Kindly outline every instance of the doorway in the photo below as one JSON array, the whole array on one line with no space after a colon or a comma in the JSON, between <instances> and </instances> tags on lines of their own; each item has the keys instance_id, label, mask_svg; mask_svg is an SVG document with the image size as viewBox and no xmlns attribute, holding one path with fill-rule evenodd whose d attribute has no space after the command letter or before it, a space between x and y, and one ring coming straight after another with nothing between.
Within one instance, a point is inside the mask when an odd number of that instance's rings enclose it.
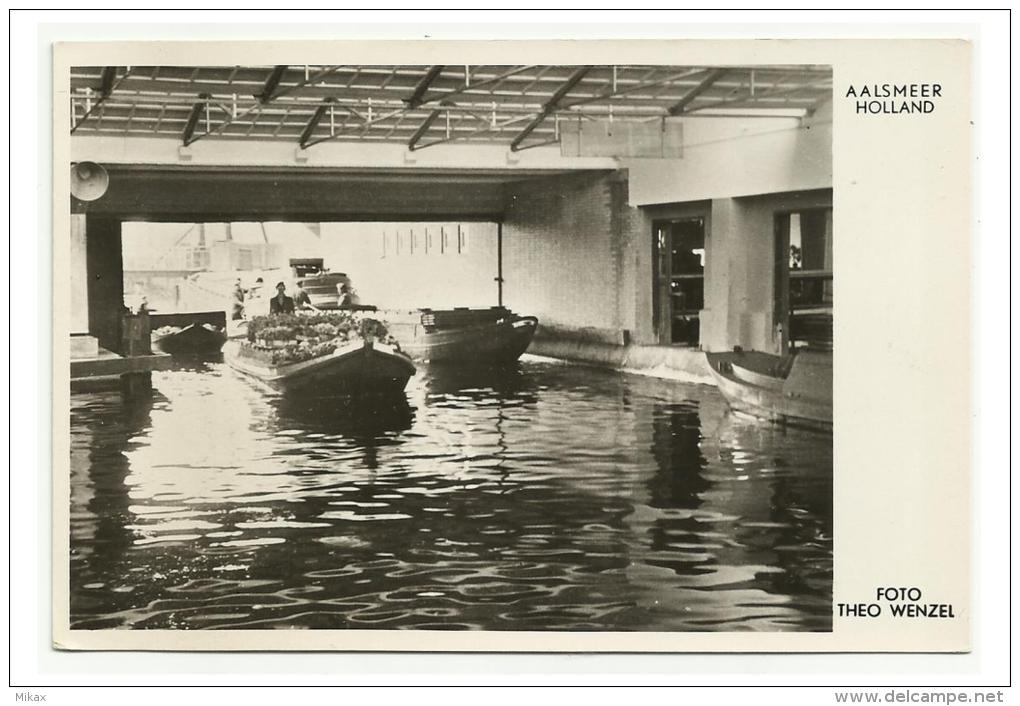
<instances>
[{"instance_id":1,"label":"doorway","mask_svg":"<svg viewBox=\"0 0 1020 706\"><path fill-rule=\"evenodd\" d=\"M700 346L700 313L704 306L705 234L705 218L699 218L659 220L653 222L653 258L654 266L653 299L653 317L659 343L669 345Z\"/></svg>"},{"instance_id":2,"label":"doorway","mask_svg":"<svg viewBox=\"0 0 1020 706\"><path fill-rule=\"evenodd\" d=\"M782 352L799 347L831 349L833 337L833 232L831 208L819 208L775 214L774 324Z\"/></svg>"}]
</instances>

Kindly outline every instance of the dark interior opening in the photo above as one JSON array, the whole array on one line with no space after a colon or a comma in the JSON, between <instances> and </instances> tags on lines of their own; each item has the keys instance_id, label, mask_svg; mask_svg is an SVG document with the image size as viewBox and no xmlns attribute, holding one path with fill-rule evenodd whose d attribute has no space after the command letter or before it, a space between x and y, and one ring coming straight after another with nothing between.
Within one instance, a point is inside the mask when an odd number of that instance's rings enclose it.
<instances>
[{"instance_id":1,"label":"dark interior opening","mask_svg":"<svg viewBox=\"0 0 1020 706\"><path fill-rule=\"evenodd\" d=\"M653 316L660 343L691 346L698 346L700 342L700 313L704 306L705 222L703 218L655 221L653 225L653 254L656 265L654 272Z\"/></svg>"}]
</instances>

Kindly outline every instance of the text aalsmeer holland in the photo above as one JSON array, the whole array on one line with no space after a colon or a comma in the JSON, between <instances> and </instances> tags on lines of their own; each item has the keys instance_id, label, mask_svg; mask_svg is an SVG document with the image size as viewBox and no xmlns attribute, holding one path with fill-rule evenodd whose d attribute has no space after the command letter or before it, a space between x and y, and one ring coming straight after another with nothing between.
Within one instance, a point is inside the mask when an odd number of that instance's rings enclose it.
<instances>
[{"instance_id":1,"label":"text aalsmeer holland","mask_svg":"<svg viewBox=\"0 0 1020 706\"><path fill-rule=\"evenodd\" d=\"M876 84L855 86L851 84L844 97L856 99L856 114L925 114L934 112L935 104L931 98L942 98L942 85L935 83L923 83L919 84Z\"/></svg>"}]
</instances>

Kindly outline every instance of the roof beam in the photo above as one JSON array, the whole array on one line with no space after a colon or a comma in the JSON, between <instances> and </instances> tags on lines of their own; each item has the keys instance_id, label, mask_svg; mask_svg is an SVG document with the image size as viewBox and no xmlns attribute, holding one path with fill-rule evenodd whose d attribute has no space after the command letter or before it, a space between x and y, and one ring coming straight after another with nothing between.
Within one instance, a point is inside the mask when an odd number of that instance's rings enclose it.
<instances>
[{"instance_id":1,"label":"roof beam","mask_svg":"<svg viewBox=\"0 0 1020 706\"><path fill-rule=\"evenodd\" d=\"M112 92L114 88L114 83L116 76L116 71L117 67L113 66L105 66L102 71L100 85L100 89L101 99L106 99Z\"/></svg>"},{"instance_id":2,"label":"roof beam","mask_svg":"<svg viewBox=\"0 0 1020 706\"><path fill-rule=\"evenodd\" d=\"M418 108L424 101L424 97L430 86L441 73L445 67L442 65L434 65L428 71L423 78L419 81L410 97L404 99L410 109Z\"/></svg>"},{"instance_id":3,"label":"roof beam","mask_svg":"<svg viewBox=\"0 0 1020 706\"><path fill-rule=\"evenodd\" d=\"M465 82L458 87L449 91L432 93L434 94L422 97L420 105L433 102L447 100L457 95L470 91L474 92L482 88L497 84L506 79L521 73L535 69L540 67L533 65L527 65L514 68L490 78L475 83Z\"/></svg>"},{"instance_id":4,"label":"roof beam","mask_svg":"<svg viewBox=\"0 0 1020 706\"><path fill-rule=\"evenodd\" d=\"M542 107L538 115L528 123L525 127L513 140L510 145L511 151L518 151L521 143L551 114L559 107L560 102L584 77L591 67L581 67L576 70Z\"/></svg>"},{"instance_id":5,"label":"roof beam","mask_svg":"<svg viewBox=\"0 0 1020 706\"><path fill-rule=\"evenodd\" d=\"M809 83L785 87L774 86L768 90L760 92L755 95L745 94L708 103L692 108L689 112L720 108L737 103L749 103L753 104L764 103L766 99L778 98L803 91L821 90L827 88L831 89L831 81L828 80L820 83Z\"/></svg>"},{"instance_id":6,"label":"roof beam","mask_svg":"<svg viewBox=\"0 0 1020 706\"><path fill-rule=\"evenodd\" d=\"M668 115L673 116L677 116L683 114L689 105L700 95L709 88L716 82L726 73L726 69L715 69L709 71L707 75L675 104L668 109Z\"/></svg>"},{"instance_id":7,"label":"roof beam","mask_svg":"<svg viewBox=\"0 0 1020 706\"><path fill-rule=\"evenodd\" d=\"M193 136L203 109L208 109L208 100L212 97L208 94L199 94L200 101L195 103L192 107L184 129L182 133L183 146L187 146L193 142Z\"/></svg>"},{"instance_id":8,"label":"roof beam","mask_svg":"<svg viewBox=\"0 0 1020 706\"><path fill-rule=\"evenodd\" d=\"M417 144L430 128L441 113L441 109L437 108L432 111L415 131L410 138L408 142L408 147L409 151L414 151Z\"/></svg>"},{"instance_id":9,"label":"roof beam","mask_svg":"<svg viewBox=\"0 0 1020 706\"><path fill-rule=\"evenodd\" d=\"M254 114L257 119L266 104L259 98L256 103L251 107L239 114L230 114L228 118L213 129L194 137L193 142L208 136L222 133L228 126L245 119ZM306 86L316 83L337 70L340 66L331 66L294 85L285 87L272 96L273 101ZM210 95L203 92L200 97Z\"/></svg>"},{"instance_id":10,"label":"roof beam","mask_svg":"<svg viewBox=\"0 0 1020 706\"><path fill-rule=\"evenodd\" d=\"M496 124L489 124L473 129L468 130L459 135L455 134L447 137L434 140L425 144L418 145L416 149L424 149L428 147L451 142L463 138L468 138L493 132L501 133L504 128L515 126L523 121L526 117L515 117Z\"/></svg>"},{"instance_id":11,"label":"roof beam","mask_svg":"<svg viewBox=\"0 0 1020 706\"><path fill-rule=\"evenodd\" d=\"M167 106L164 104L160 110L153 129L153 132L158 132L163 122L165 115L167 111Z\"/></svg>"},{"instance_id":12,"label":"roof beam","mask_svg":"<svg viewBox=\"0 0 1020 706\"><path fill-rule=\"evenodd\" d=\"M313 134L318 125L333 102L333 98L327 98L316 109L313 115L305 127L300 136L300 145L301 149L305 149Z\"/></svg>"},{"instance_id":13,"label":"roof beam","mask_svg":"<svg viewBox=\"0 0 1020 706\"><path fill-rule=\"evenodd\" d=\"M267 79L261 93L255 96L261 104L266 104L272 101L276 97L274 94L287 68L287 65L276 65Z\"/></svg>"},{"instance_id":14,"label":"roof beam","mask_svg":"<svg viewBox=\"0 0 1020 706\"><path fill-rule=\"evenodd\" d=\"M88 117L108 99L120 82L116 82L117 66L107 66L102 69L100 80L99 96L96 101L76 123L71 128L70 132L73 133L86 121ZM121 81L125 79L130 72L130 68Z\"/></svg>"},{"instance_id":15,"label":"roof beam","mask_svg":"<svg viewBox=\"0 0 1020 706\"><path fill-rule=\"evenodd\" d=\"M631 93L669 84L675 81L683 80L701 73L701 69L691 71L686 71L650 81L643 79L638 83L616 90L610 88L595 95L561 104L559 108L561 111L588 104L623 96ZM655 105L649 105L650 110Z\"/></svg>"}]
</instances>

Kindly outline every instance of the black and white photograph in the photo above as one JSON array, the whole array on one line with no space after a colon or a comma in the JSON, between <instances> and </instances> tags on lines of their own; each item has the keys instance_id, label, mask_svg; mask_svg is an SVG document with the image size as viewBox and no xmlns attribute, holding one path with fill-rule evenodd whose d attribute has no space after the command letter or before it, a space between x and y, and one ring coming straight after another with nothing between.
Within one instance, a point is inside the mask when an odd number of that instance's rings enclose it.
<instances>
[{"instance_id":1,"label":"black and white photograph","mask_svg":"<svg viewBox=\"0 0 1020 706\"><path fill-rule=\"evenodd\" d=\"M13 9L10 22L10 256L9 693L12 702L114 704L335 702L386 694L444 706L516 698L614 703L638 686L693 703L754 699L759 706L829 703L1005 703L1011 675L1008 343L1003 345L1009 302L1008 15L994 10L422 10Z\"/></svg>"},{"instance_id":2,"label":"black and white photograph","mask_svg":"<svg viewBox=\"0 0 1020 706\"><path fill-rule=\"evenodd\" d=\"M972 469L972 268L972 41L959 39L740 39L474 41L466 39L164 40L143 33L125 40L55 42L52 57L52 273L52 469L37 522L46 522L52 592L37 599L49 613L48 658L72 668L120 653L134 665L159 654L209 670L249 652L246 670L265 674L270 655L308 671L340 651L349 660L420 657L449 663L497 655L533 660L540 672L575 655L592 675L604 658L647 668L690 652L686 670L766 653L969 653L978 599L971 566ZM27 506L12 506L12 528L24 525Z\"/></svg>"},{"instance_id":3,"label":"black and white photograph","mask_svg":"<svg viewBox=\"0 0 1020 706\"><path fill-rule=\"evenodd\" d=\"M479 64L463 63L72 65L57 106L68 120L70 198L68 288L69 368L68 635L91 631L374 630L596 633L831 632L833 628L833 403L834 241L844 235L833 201L833 67L812 63Z\"/></svg>"}]
</instances>

